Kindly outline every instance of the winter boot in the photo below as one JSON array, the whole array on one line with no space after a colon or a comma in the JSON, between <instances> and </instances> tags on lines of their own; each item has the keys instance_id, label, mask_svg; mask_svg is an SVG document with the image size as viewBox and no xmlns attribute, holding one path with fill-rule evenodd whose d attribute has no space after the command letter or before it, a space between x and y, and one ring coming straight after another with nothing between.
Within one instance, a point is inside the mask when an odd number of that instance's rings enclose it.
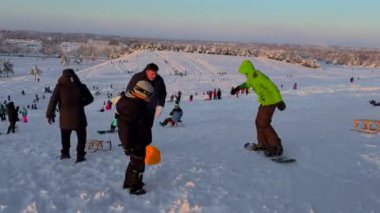
<instances>
[{"instance_id":1,"label":"winter boot","mask_svg":"<svg viewBox=\"0 0 380 213\"><path fill-rule=\"evenodd\" d=\"M66 159L70 159L70 155L62 154L61 154L60 158L61 160Z\"/></svg>"},{"instance_id":2,"label":"winter boot","mask_svg":"<svg viewBox=\"0 0 380 213\"><path fill-rule=\"evenodd\" d=\"M269 157L273 157L280 156L283 154L283 148L281 144L281 143L275 148L268 148L268 149L264 151L265 156Z\"/></svg>"},{"instance_id":3,"label":"winter boot","mask_svg":"<svg viewBox=\"0 0 380 213\"><path fill-rule=\"evenodd\" d=\"M123 189L129 189L130 187L130 182L129 184L128 179L125 179L123 186ZM142 177L143 177L141 173L140 183L138 184L141 184L143 187L145 184L146 183L142 182Z\"/></svg>"},{"instance_id":4,"label":"winter boot","mask_svg":"<svg viewBox=\"0 0 380 213\"><path fill-rule=\"evenodd\" d=\"M137 171L132 171L130 185L130 194L139 195L145 194L146 192L143 188L143 181L142 183L143 174L141 173L135 172Z\"/></svg>"},{"instance_id":5,"label":"winter boot","mask_svg":"<svg viewBox=\"0 0 380 213\"><path fill-rule=\"evenodd\" d=\"M85 156L86 152L82 153L78 153L77 155L77 158L75 163L79 163L85 161L86 161Z\"/></svg>"},{"instance_id":6,"label":"winter boot","mask_svg":"<svg viewBox=\"0 0 380 213\"><path fill-rule=\"evenodd\" d=\"M259 144L253 143L251 149L254 151L264 151L268 149L268 146L263 143L257 143Z\"/></svg>"},{"instance_id":7,"label":"winter boot","mask_svg":"<svg viewBox=\"0 0 380 213\"><path fill-rule=\"evenodd\" d=\"M132 177L131 178L132 171L132 167L130 166L128 166L126 171L125 173L125 177L123 185L123 189L129 189L131 184L130 181Z\"/></svg>"},{"instance_id":8,"label":"winter boot","mask_svg":"<svg viewBox=\"0 0 380 213\"><path fill-rule=\"evenodd\" d=\"M70 159L70 155L68 151L61 150L61 154L60 158L61 160L66 159Z\"/></svg>"}]
</instances>

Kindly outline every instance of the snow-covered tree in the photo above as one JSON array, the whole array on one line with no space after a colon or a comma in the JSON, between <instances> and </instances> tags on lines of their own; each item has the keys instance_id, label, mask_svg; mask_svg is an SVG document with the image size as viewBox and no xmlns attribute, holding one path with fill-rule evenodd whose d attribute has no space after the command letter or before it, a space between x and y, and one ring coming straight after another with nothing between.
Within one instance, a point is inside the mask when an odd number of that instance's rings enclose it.
<instances>
[{"instance_id":1,"label":"snow-covered tree","mask_svg":"<svg viewBox=\"0 0 380 213\"><path fill-rule=\"evenodd\" d=\"M14 74L13 65L8 59L7 61L3 62L2 65L2 74L6 74L6 77L9 77L9 73L10 73Z\"/></svg>"},{"instance_id":2,"label":"snow-covered tree","mask_svg":"<svg viewBox=\"0 0 380 213\"><path fill-rule=\"evenodd\" d=\"M83 60L81 55L79 54L75 57L74 61L75 63L80 64Z\"/></svg>"},{"instance_id":3,"label":"snow-covered tree","mask_svg":"<svg viewBox=\"0 0 380 213\"><path fill-rule=\"evenodd\" d=\"M65 55L64 54L61 58L60 63L65 66L67 66L70 62L70 58Z\"/></svg>"},{"instance_id":4,"label":"snow-covered tree","mask_svg":"<svg viewBox=\"0 0 380 213\"><path fill-rule=\"evenodd\" d=\"M35 80L38 78L36 77L42 75L42 72L35 64L30 71L29 74L33 75Z\"/></svg>"}]
</instances>

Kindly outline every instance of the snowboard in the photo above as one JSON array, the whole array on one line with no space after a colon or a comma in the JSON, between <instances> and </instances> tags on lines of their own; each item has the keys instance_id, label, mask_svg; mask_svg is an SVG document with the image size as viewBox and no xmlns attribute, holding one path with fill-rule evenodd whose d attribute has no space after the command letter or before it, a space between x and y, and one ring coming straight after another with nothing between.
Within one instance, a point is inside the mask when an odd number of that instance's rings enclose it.
<instances>
[{"instance_id":1,"label":"snowboard","mask_svg":"<svg viewBox=\"0 0 380 213\"><path fill-rule=\"evenodd\" d=\"M244 148L249 151L253 151L277 163L288 163L295 162L296 160L296 159L288 157L284 155L280 156L270 157L265 156L263 150L257 150L257 151L252 149L253 143L246 143L245 145L244 143Z\"/></svg>"},{"instance_id":2,"label":"snowboard","mask_svg":"<svg viewBox=\"0 0 380 213\"><path fill-rule=\"evenodd\" d=\"M109 130L97 130L97 133L100 134L108 134L117 133L117 130L113 131Z\"/></svg>"}]
</instances>

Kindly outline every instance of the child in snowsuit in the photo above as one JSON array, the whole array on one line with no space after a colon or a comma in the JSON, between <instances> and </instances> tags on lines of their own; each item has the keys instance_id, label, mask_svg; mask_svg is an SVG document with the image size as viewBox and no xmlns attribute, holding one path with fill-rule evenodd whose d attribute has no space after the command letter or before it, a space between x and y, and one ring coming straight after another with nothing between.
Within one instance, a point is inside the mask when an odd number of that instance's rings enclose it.
<instances>
[{"instance_id":1,"label":"child in snowsuit","mask_svg":"<svg viewBox=\"0 0 380 213\"><path fill-rule=\"evenodd\" d=\"M183 110L178 106L180 105L176 104L175 105L173 109L169 115L172 117L167 118L162 122L160 122L161 127L162 126L166 126L169 122L172 125L174 125L179 122L182 122L181 119L183 115Z\"/></svg>"},{"instance_id":2,"label":"child in snowsuit","mask_svg":"<svg viewBox=\"0 0 380 213\"><path fill-rule=\"evenodd\" d=\"M257 131L257 144L254 145L253 150L265 150L265 156L281 156L283 152L283 148L281 142L281 140L274 129L271 125L272 118L275 110L277 108L281 111L285 110L286 106L282 99L281 95L277 87L268 77L258 70L254 68L254 66L250 60L244 60L241 64L239 69L239 73L244 75L247 77L247 81L244 83L231 90L231 95L233 95L243 88L246 89L252 87L254 92L257 94L258 98L257 100L260 104L257 114L255 123Z\"/></svg>"},{"instance_id":3,"label":"child in snowsuit","mask_svg":"<svg viewBox=\"0 0 380 213\"><path fill-rule=\"evenodd\" d=\"M152 142L149 134L150 130L150 122L146 119L149 115L149 110L148 105L154 90L150 81L145 80L141 80L132 85L130 89L127 91L125 96L122 96L115 106L119 114L118 132L125 154L131 158L126 171L123 187L125 189L129 188L131 194L140 195L145 194L145 190L143 188L144 183L142 182L143 174L145 167L146 146L147 146Z\"/></svg>"},{"instance_id":4,"label":"child in snowsuit","mask_svg":"<svg viewBox=\"0 0 380 213\"><path fill-rule=\"evenodd\" d=\"M23 118L23 122L26 123L28 122L27 115L28 113L26 108L24 107L23 107L20 112Z\"/></svg>"}]
</instances>

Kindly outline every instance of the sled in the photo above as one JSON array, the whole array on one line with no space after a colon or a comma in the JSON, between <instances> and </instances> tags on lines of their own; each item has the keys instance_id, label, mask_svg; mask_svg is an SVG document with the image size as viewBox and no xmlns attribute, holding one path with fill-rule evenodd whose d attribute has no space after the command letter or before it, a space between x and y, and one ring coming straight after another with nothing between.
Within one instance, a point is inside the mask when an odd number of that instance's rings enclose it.
<instances>
[{"instance_id":1,"label":"sled","mask_svg":"<svg viewBox=\"0 0 380 213\"><path fill-rule=\"evenodd\" d=\"M168 122L168 126L173 127L183 127L183 123L182 120L180 120L173 123L171 122Z\"/></svg>"},{"instance_id":2,"label":"sled","mask_svg":"<svg viewBox=\"0 0 380 213\"><path fill-rule=\"evenodd\" d=\"M182 121L183 120L181 120L174 122L168 121L167 125L166 125L168 127L183 127L184 125ZM163 127L165 127L164 123L163 125L160 121L160 125Z\"/></svg>"},{"instance_id":3,"label":"sled","mask_svg":"<svg viewBox=\"0 0 380 213\"><path fill-rule=\"evenodd\" d=\"M353 124L354 122L354 128L350 130L354 131L363 132L363 133L376 134L380 132L380 120L361 119L360 119L354 119Z\"/></svg>"},{"instance_id":4,"label":"sled","mask_svg":"<svg viewBox=\"0 0 380 213\"><path fill-rule=\"evenodd\" d=\"M110 140L106 141L100 140L88 140L86 141L86 145L85 147L88 152L95 152L99 150L106 150L106 145L111 151L112 145L112 144Z\"/></svg>"},{"instance_id":5,"label":"sled","mask_svg":"<svg viewBox=\"0 0 380 213\"><path fill-rule=\"evenodd\" d=\"M119 131L117 130L112 130L114 131L108 130L97 130L97 133L100 134L109 134L116 133Z\"/></svg>"}]
</instances>

